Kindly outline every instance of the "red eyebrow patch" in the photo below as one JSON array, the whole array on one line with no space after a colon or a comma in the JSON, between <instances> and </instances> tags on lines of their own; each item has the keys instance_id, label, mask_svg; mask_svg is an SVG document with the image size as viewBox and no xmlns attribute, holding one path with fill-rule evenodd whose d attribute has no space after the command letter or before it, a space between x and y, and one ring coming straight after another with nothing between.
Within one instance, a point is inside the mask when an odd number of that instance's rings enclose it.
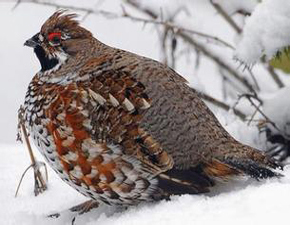
<instances>
[{"instance_id":1,"label":"red eyebrow patch","mask_svg":"<svg viewBox=\"0 0 290 225\"><path fill-rule=\"evenodd\" d=\"M61 38L61 33L59 32L54 32L49 34L48 35L48 40L51 41L56 37L59 38Z\"/></svg>"}]
</instances>

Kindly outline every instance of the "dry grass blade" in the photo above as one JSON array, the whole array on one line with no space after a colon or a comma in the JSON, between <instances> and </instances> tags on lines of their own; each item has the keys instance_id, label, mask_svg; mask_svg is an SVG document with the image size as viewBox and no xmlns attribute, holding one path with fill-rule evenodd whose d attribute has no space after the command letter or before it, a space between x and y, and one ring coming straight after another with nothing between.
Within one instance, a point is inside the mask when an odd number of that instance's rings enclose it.
<instances>
[{"instance_id":1,"label":"dry grass blade","mask_svg":"<svg viewBox=\"0 0 290 225\"><path fill-rule=\"evenodd\" d=\"M19 122L18 127L23 135L25 140L30 157L31 161L31 165L24 171L22 175L15 194L16 198L21 184L25 175L30 168L33 168L34 172L34 192L35 196L43 192L47 189L47 185L46 183L48 179L48 174L46 165L42 162L39 162L36 160L32 150L28 136L28 134L24 125L23 114L24 111L22 105L19 110L18 115ZM45 175L46 179L44 179L40 169L41 166L44 166L45 170ZM21 140L21 136L19 133L17 138Z\"/></svg>"}]
</instances>

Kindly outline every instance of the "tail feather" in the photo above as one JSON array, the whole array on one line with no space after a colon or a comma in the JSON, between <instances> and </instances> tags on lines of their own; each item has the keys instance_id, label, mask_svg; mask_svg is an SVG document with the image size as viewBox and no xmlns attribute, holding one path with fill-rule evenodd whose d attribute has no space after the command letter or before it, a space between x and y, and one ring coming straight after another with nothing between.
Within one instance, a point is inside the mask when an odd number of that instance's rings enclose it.
<instances>
[{"instance_id":1,"label":"tail feather","mask_svg":"<svg viewBox=\"0 0 290 225\"><path fill-rule=\"evenodd\" d=\"M203 163L202 167L203 173L205 173L207 176L212 177L219 178L223 180L227 180L228 177L235 175L239 175L241 172L230 165L219 161L217 160L213 160L209 163Z\"/></svg>"},{"instance_id":2,"label":"tail feather","mask_svg":"<svg viewBox=\"0 0 290 225\"><path fill-rule=\"evenodd\" d=\"M267 178L278 177L282 175L272 170L276 168L277 167L266 167L266 165L261 165L261 164L250 159L240 159L232 158L224 161L224 163L225 163L240 171L241 171L245 174L258 180Z\"/></svg>"},{"instance_id":3,"label":"tail feather","mask_svg":"<svg viewBox=\"0 0 290 225\"><path fill-rule=\"evenodd\" d=\"M273 169L283 169L283 165L278 161L274 159L274 158L269 155L268 155L264 152L253 148L248 146L244 146L244 150L245 148L247 152L248 159L250 159L255 162L265 167Z\"/></svg>"},{"instance_id":4,"label":"tail feather","mask_svg":"<svg viewBox=\"0 0 290 225\"><path fill-rule=\"evenodd\" d=\"M273 159L265 154L265 153L250 147L241 144L236 146L235 151L231 152L228 150L227 154L221 154L217 155L211 160L206 162L202 162L197 166L186 169L179 169L174 167L166 172L159 174L158 178L159 180L158 185L162 192L165 196L185 194L195 194L208 192L210 188L215 185L215 181L227 181L231 176L247 175L258 180L262 179L283 176L274 170L277 169L282 169L281 165Z\"/></svg>"},{"instance_id":5,"label":"tail feather","mask_svg":"<svg viewBox=\"0 0 290 225\"><path fill-rule=\"evenodd\" d=\"M238 150L238 152L234 152L234 154L229 153L220 159L219 160L223 163L233 168L242 173L254 178L258 180L268 178L281 176L281 174L273 170L276 169L283 169L282 165L274 159L267 155L263 152L259 150L252 148L252 147L240 144Z\"/></svg>"},{"instance_id":6,"label":"tail feather","mask_svg":"<svg viewBox=\"0 0 290 225\"><path fill-rule=\"evenodd\" d=\"M166 193L170 195L190 194L194 194L203 193L209 192L209 187L212 187L214 184L213 180L212 180L207 176L204 174L198 172L200 171L195 171L195 169L191 168L185 170L181 170L174 168L172 168L172 169L166 172L159 175L159 187Z\"/></svg>"}]
</instances>

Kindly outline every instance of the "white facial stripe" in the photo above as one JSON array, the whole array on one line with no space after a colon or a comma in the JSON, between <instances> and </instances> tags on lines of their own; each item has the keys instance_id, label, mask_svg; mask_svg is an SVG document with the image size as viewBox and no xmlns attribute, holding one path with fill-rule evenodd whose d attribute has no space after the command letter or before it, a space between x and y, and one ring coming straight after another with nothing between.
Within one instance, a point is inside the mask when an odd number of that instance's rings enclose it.
<instances>
[{"instance_id":1,"label":"white facial stripe","mask_svg":"<svg viewBox=\"0 0 290 225\"><path fill-rule=\"evenodd\" d=\"M39 37L40 42L43 42L44 38L42 34L39 34L38 39Z\"/></svg>"},{"instance_id":2,"label":"white facial stripe","mask_svg":"<svg viewBox=\"0 0 290 225\"><path fill-rule=\"evenodd\" d=\"M64 64L66 61L68 57L68 55L64 52L56 52L55 54L61 64Z\"/></svg>"},{"instance_id":3,"label":"white facial stripe","mask_svg":"<svg viewBox=\"0 0 290 225\"><path fill-rule=\"evenodd\" d=\"M70 37L68 34L64 33L62 33L61 38L63 40L69 39Z\"/></svg>"}]
</instances>

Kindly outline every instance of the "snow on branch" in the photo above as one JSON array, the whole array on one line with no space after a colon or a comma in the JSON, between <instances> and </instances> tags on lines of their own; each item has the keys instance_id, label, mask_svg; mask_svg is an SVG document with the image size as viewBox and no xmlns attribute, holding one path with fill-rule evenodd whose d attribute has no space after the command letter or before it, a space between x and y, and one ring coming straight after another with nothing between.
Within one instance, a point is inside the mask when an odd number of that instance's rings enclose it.
<instances>
[{"instance_id":1,"label":"snow on branch","mask_svg":"<svg viewBox=\"0 0 290 225\"><path fill-rule=\"evenodd\" d=\"M246 23L240 40L237 46L236 52L235 54L237 58L247 64L252 64L257 62L262 56L266 56L267 59L270 59L280 51L290 45L290 21L289 17L290 13L290 1L280 0L265 0L256 6L256 7L251 16L246 19Z\"/></svg>"}]
</instances>

